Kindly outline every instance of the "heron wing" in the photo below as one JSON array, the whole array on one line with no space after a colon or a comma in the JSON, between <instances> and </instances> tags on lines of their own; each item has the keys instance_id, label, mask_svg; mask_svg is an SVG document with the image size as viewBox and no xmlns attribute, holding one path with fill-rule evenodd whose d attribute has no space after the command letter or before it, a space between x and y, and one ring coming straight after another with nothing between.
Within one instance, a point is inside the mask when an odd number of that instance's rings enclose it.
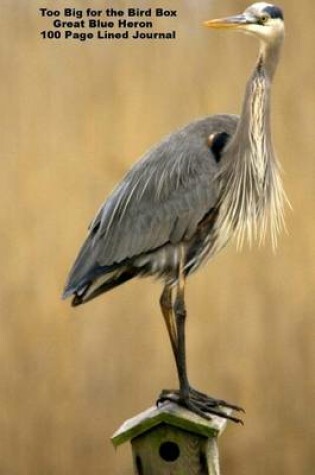
<instances>
[{"instance_id":1,"label":"heron wing","mask_svg":"<svg viewBox=\"0 0 315 475\"><path fill-rule=\"evenodd\" d=\"M133 257L153 250L168 242L177 243L192 236L198 224L205 214L216 204L218 197L218 189L215 176L219 168L207 143L208 135L222 129L231 134L235 131L237 116L215 116L196 121L169 136L147 152L144 156L126 175L102 206L89 227L89 233L70 274L69 284L74 280L78 283L92 268L110 266Z\"/></svg>"}]
</instances>

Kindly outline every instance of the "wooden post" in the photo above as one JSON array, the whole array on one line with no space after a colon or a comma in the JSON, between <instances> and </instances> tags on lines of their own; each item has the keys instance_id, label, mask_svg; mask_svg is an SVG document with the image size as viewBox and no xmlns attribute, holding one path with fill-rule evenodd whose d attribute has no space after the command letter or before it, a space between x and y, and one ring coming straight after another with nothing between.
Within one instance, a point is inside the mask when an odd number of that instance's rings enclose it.
<instances>
[{"instance_id":1,"label":"wooden post","mask_svg":"<svg viewBox=\"0 0 315 475\"><path fill-rule=\"evenodd\" d=\"M217 439L227 425L226 419L213 416L210 422L171 402L167 402L156 407L152 407L131 419L124 422L111 438L115 447L129 440L131 441L135 475L220 475Z\"/></svg>"}]
</instances>

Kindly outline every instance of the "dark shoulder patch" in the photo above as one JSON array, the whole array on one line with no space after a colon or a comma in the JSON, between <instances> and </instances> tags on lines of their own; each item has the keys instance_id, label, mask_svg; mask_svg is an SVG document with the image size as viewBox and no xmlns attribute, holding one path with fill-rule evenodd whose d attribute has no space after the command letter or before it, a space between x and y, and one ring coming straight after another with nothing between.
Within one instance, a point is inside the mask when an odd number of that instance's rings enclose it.
<instances>
[{"instance_id":1,"label":"dark shoulder patch","mask_svg":"<svg viewBox=\"0 0 315 475\"><path fill-rule=\"evenodd\" d=\"M282 11L279 7L271 5L269 5L265 7L263 11L269 14L271 18L276 19L278 18L284 20L283 12Z\"/></svg>"},{"instance_id":2,"label":"dark shoulder patch","mask_svg":"<svg viewBox=\"0 0 315 475\"><path fill-rule=\"evenodd\" d=\"M217 162L219 162L221 158L222 152L225 146L230 138L229 134L225 132L221 132L210 135L208 139L208 144L213 154L216 161Z\"/></svg>"}]
</instances>

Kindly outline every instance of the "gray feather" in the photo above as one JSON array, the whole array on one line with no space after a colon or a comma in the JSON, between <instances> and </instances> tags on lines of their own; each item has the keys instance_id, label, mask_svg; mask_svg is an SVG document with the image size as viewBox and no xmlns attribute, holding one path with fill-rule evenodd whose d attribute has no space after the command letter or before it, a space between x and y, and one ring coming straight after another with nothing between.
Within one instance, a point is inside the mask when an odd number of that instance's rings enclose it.
<instances>
[{"instance_id":1,"label":"gray feather","mask_svg":"<svg viewBox=\"0 0 315 475\"><path fill-rule=\"evenodd\" d=\"M218 166L208 145L208 136L214 133L224 131L232 135L236 128L238 117L230 115L217 115L198 120L170 135L148 151L143 157L126 175L102 206L89 227L89 234L70 273L66 290L75 288L82 283L95 268L114 265L144 253L149 252L169 242L175 244L192 236L199 222L207 212L217 202L219 189L215 178L218 172Z\"/></svg>"}]
</instances>

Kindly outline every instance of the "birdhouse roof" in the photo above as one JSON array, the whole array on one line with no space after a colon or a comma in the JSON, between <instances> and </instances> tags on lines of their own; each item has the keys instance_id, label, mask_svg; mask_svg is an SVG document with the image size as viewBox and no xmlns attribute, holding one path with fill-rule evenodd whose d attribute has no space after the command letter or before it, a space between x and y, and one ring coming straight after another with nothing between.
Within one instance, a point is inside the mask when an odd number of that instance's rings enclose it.
<instances>
[{"instance_id":1,"label":"birdhouse roof","mask_svg":"<svg viewBox=\"0 0 315 475\"><path fill-rule=\"evenodd\" d=\"M212 420L207 420L172 402L168 402L152 407L132 418L125 421L121 426L114 434L111 438L113 445L117 446L142 434L162 424L166 424L185 431L209 438L219 436L223 431L227 423L226 419L210 415Z\"/></svg>"}]
</instances>

